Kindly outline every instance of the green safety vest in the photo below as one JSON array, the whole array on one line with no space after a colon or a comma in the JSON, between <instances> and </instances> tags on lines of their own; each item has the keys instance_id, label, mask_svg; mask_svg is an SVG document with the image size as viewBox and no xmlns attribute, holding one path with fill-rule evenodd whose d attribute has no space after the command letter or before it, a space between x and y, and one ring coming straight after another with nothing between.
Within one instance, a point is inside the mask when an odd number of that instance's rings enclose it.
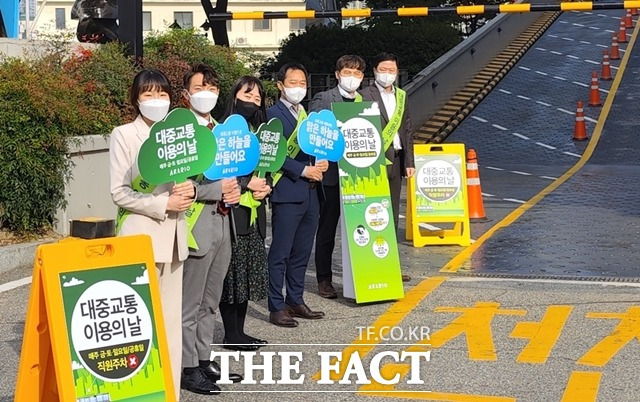
<instances>
[{"instance_id":1,"label":"green safety vest","mask_svg":"<svg viewBox=\"0 0 640 402\"><path fill-rule=\"evenodd\" d=\"M299 128L303 120L307 118L307 115L304 109L301 110L298 116L297 124L294 130L287 141L287 156L293 160L299 153L301 151L298 140L298 136L297 136ZM283 174L282 169L273 175L273 186L275 187L276 183L279 181Z\"/></svg>"}]
</instances>

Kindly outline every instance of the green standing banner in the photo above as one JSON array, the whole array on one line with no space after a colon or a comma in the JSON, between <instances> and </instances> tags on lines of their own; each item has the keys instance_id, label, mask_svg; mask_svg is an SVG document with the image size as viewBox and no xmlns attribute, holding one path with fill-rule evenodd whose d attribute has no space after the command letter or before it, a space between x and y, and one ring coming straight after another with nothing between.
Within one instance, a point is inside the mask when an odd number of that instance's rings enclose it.
<instances>
[{"instance_id":1,"label":"green standing banner","mask_svg":"<svg viewBox=\"0 0 640 402\"><path fill-rule=\"evenodd\" d=\"M344 289L344 297L354 297L358 303L400 299L404 296L397 243L381 131L380 109L372 102L344 102L332 104L332 108L344 137L345 145L343 158L339 161L341 200L342 254Z\"/></svg>"}]
</instances>

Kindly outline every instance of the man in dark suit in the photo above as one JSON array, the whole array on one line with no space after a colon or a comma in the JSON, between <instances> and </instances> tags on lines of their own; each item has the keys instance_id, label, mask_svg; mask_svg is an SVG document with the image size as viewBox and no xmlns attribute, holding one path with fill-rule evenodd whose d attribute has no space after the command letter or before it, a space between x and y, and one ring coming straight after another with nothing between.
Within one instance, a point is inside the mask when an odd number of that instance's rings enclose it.
<instances>
[{"instance_id":1,"label":"man in dark suit","mask_svg":"<svg viewBox=\"0 0 640 402\"><path fill-rule=\"evenodd\" d=\"M272 240L268 257L269 281L269 293L268 302L270 313L269 321L277 326L294 327L299 324L293 317L316 319L324 317L324 312L312 311L305 303L303 297L306 270L312 249L314 236L318 220L321 189L320 183L328 166L328 161L318 161L314 164L309 156L301 151L295 140L299 123L306 118L306 113L300 103L307 94L307 72L301 64L289 63L279 69L277 85L281 93L280 99L267 111L267 119L277 118L282 121L287 142L287 157L281 171L275 175L273 192L271 196L272 214ZM282 295L283 281L286 282L286 299Z\"/></svg>"},{"instance_id":2,"label":"man in dark suit","mask_svg":"<svg viewBox=\"0 0 640 402\"><path fill-rule=\"evenodd\" d=\"M340 194L338 168L337 163L331 162L322 182L325 198L320 207L320 215L316 237L315 262L319 293L324 298L336 298L337 294L332 283L332 257L335 245L336 231L340 215ZM366 66L365 62L361 57L354 55L346 55L339 58L336 63L335 74L339 84L333 89L316 94L310 103L309 108L312 112L326 109L331 110L331 104L335 102L358 102L362 100L362 96L356 92L363 79Z\"/></svg>"},{"instance_id":3,"label":"man in dark suit","mask_svg":"<svg viewBox=\"0 0 640 402\"><path fill-rule=\"evenodd\" d=\"M383 132L381 134L384 142L386 159L391 163L387 165L387 169L396 233L398 228L400 195L403 177L412 177L415 172L415 169L409 112L406 102L406 92L394 85L397 77L398 69L397 59L395 55L388 53L383 53L374 58L373 70L375 78L375 84L360 90L364 100L377 102L380 108ZM403 281L409 281L411 277L402 274Z\"/></svg>"}]
</instances>

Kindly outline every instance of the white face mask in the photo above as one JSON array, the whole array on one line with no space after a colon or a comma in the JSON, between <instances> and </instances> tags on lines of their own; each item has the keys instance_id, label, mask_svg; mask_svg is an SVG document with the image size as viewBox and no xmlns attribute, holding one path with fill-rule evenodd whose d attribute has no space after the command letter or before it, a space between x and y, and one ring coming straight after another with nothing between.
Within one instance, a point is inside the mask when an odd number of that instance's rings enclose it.
<instances>
[{"instance_id":1,"label":"white face mask","mask_svg":"<svg viewBox=\"0 0 640 402\"><path fill-rule=\"evenodd\" d=\"M218 98L218 94L208 90L203 90L189 96L189 101L191 108L197 112L204 114L210 113L216 105Z\"/></svg>"},{"instance_id":2,"label":"white face mask","mask_svg":"<svg viewBox=\"0 0 640 402\"><path fill-rule=\"evenodd\" d=\"M299 104L304 98L306 96L307 90L306 88L298 87L284 87L284 94L287 100L294 105Z\"/></svg>"},{"instance_id":3,"label":"white face mask","mask_svg":"<svg viewBox=\"0 0 640 402\"><path fill-rule=\"evenodd\" d=\"M356 91L360 85L362 81L362 79L354 77L355 76L351 76L347 77L340 77L339 82L339 86L345 91L351 93Z\"/></svg>"},{"instance_id":4,"label":"white face mask","mask_svg":"<svg viewBox=\"0 0 640 402\"><path fill-rule=\"evenodd\" d=\"M394 84L395 81L397 77L397 74L384 73L380 73L374 72L376 82L381 86L385 88L389 87Z\"/></svg>"},{"instance_id":5,"label":"white face mask","mask_svg":"<svg viewBox=\"0 0 640 402\"><path fill-rule=\"evenodd\" d=\"M139 103L140 112L143 116L152 121L155 122L162 120L167 114L169 110L170 106L170 101L162 99L152 99L150 100L146 100Z\"/></svg>"}]
</instances>

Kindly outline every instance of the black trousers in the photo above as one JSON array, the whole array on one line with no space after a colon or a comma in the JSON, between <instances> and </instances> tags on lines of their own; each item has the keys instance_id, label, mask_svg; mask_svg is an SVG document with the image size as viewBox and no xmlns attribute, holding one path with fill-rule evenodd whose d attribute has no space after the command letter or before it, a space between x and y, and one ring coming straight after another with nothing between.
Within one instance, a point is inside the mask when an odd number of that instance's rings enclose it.
<instances>
[{"instance_id":1,"label":"black trousers","mask_svg":"<svg viewBox=\"0 0 640 402\"><path fill-rule=\"evenodd\" d=\"M332 281L332 257L335 245L336 231L340 216L340 196L339 185L333 186L323 186L325 195L325 199L320 205L320 214L316 236L315 251L315 259L316 275L318 282L326 280Z\"/></svg>"}]
</instances>

